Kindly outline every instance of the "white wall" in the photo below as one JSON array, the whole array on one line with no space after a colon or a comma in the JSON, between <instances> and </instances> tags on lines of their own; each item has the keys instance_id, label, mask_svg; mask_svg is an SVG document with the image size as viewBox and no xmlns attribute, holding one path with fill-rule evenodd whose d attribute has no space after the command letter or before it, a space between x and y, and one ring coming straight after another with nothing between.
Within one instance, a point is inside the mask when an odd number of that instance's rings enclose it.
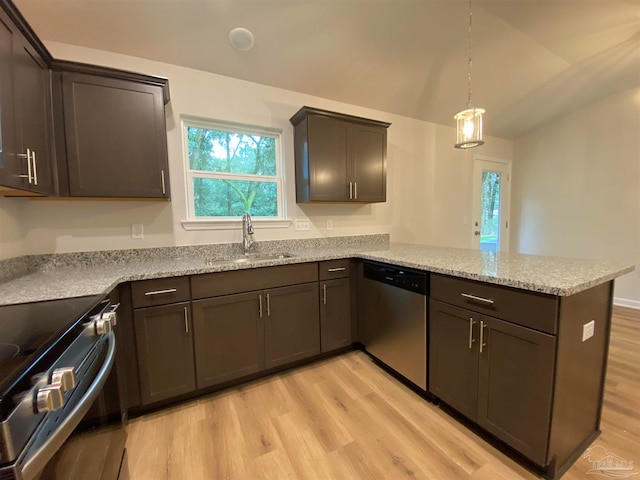
<instances>
[{"instance_id":1,"label":"white wall","mask_svg":"<svg viewBox=\"0 0 640 480\"><path fill-rule=\"evenodd\" d=\"M0 197L0 260L20 256L26 254L26 243L23 237L23 230L20 221L22 207L24 203L22 199L17 199Z\"/></svg>"},{"instance_id":2,"label":"white wall","mask_svg":"<svg viewBox=\"0 0 640 480\"><path fill-rule=\"evenodd\" d=\"M455 132L453 127L437 125L386 113L162 63L63 44L46 43L54 57L115 67L169 78L171 101L167 106L168 149L172 197L171 202L71 201L42 201L14 200L23 203L19 223L14 229L13 237L25 237L25 253L64 252L226 242L240 242L240 227L224 231L185 231L180 222L186 218L185 186L180 123L180 115L185 114L283 129L289 217L310 218L313 228L307 232L297 232L293 228L277 229L256 228L255 240L380 233L391 233L393 241L466 247L470 245L469 227L462 224L463 215L470 215L472 158L470 153L454 149ZM388 169L387 202L383 204L359 205L297 205L295 201L294 178L293 128L288 120L302 105L306 105L391 122L388 134ZM488 138L482 154L511 159L512 142ZM145 239L134 240L129 237L131 223L143 223ZM326 231L327 218L333 219L334 230ZM11 216L11 212L2 213L4 206L0 202L0 215Z\"/></svg>"},{"instance_id":3,"label":"white wall","mask_svg":"<svg viewBox=\"0 0 640 480\"><path fill-rule=\"evenodd\" d=\"M616 280L615 294L617 303L640 307L640 88L615 94L540 128L516 141L513 168L513 180L512 231L512 249L523 253L616 260L636 264L636 270Z\"/></svg>"}]
</instances>

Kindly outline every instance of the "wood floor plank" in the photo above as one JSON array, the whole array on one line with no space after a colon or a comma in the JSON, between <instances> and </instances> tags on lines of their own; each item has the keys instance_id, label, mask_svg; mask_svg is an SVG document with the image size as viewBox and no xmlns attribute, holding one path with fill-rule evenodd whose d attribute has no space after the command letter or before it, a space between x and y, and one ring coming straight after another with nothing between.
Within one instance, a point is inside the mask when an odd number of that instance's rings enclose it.
<instances>
[{"instance_id":1,"label":"wood floor plank","mask_svg":"<svg viewBox=\"0 0 640 480\"><path fill-rule=\"evenodd\" d=\"M128 453L131 480L345 480L349 479L506 480L535 480L540 478L476 435L443 410L421 398L376 365L363 352L352 352L212 394L131 420L128 426ZM640 466L640 311L614 307L601 427L602 433L591 446L615 454ZM593 478L589 458L582 455L561 480L583 480Z\"/></svg>"}]
</instances>

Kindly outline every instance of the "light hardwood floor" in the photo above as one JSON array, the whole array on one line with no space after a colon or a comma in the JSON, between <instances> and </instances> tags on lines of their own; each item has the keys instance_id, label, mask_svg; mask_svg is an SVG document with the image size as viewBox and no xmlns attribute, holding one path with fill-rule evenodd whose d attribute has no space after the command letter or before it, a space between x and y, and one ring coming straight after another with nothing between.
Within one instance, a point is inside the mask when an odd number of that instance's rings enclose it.
<instances>
[{"instance_id":1,"label":"light hardwood floor","mask_svg":"<svg viewBox=\"0 0 640 480\"><path fill-rule=\"evenodd\" d=\"M265 479L493 479L515 480L539 478L471 432L439 408L419 397L379 368L362 352L353 352L204 397L131 420L128 426L129 469L132 480ZM615 308L600 437L593 444L634 463L640 473L640 311ZM593 464L581 457L564 476L563 480L599 478L588 473Z\"/></svg>"}]
</instances>

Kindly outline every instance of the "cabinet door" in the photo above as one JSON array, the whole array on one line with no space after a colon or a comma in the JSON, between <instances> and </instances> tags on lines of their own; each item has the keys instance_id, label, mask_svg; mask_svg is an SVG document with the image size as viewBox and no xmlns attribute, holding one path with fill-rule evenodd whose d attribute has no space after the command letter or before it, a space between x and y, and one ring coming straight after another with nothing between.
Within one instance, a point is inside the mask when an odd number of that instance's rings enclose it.
<instances>
[{"instance_id":1,"label":"cabinet door","mask_svg":"<svg viewBox=\"0 0 640 480\"><path fill-rule=\"evenodd\" d=\"M348 141L350 125L346 122L337 119L314 116L309 116L308 121L308 171L310 187L310 201L350 201L349 190L348 164L349 146ZM298 172L299 175L305 172Z\"/></svg>"},{"instance_id":2,"label":"cabinet door","mask_svg":"<svg viewBox=\"0 0 640 480\"><path fill-rule=\"evenodd\" d=\"M353 124L351 128L351 146L350 179L354 182L353 191L353 200L360 202L386 202L386 164L387 132L386 128Z\"/></svg>"},{"instance_id":3,"label":"cabinet door","mask_svg":"<svg viewBox=\"0 0 640 480\"><path fill-rule=\"evenodd\" d=\"M63 75L63 99L69 182L69 192L71 196L114 197L169 198L169 191L164 107L161 87L124 80L66 71Z\"/></svg>"},{"instance_id":4,"label":"cabinet door","mask_svg":"<svg viewBox=\"0 0 640 480\"><path fill-rule=\"evenodd\" d=\"M480 316L484 327L482 352L480 354L480 364L478 394L478 424L538 464L545 466L550 418L553 378L555 358L555 337L541 332L486 316Z\"/></svg>"},{"instance_id":5,"label":"cabinet door","mask_svg":"<svg viewBox=\"0 0 640 480\"><path fill-rule=\"evenodd\" d=\"M266 367L271 368L297 361L319 353L320 349L319 333L318 282L266 290L264 292L264 304L263 313L265 321L265 335Z\"/></svg>"},{"instance_id":6,"label":"cabinet door","mask_svg":"<svg viewBox=\"0 0 640 480\"><path fill-rule=\"evenodd\" d=\"M15 39L13 31L17 29L0 8L0 133L0 184L9 187L23 187L23 181L21 177L23 163L17 155L16 134L16 125L14 103L14 79L13 60L14 48L13 44Z\"/></svg>"},{"instance_id":7,"label":"cabinet door","mask_svg":"<svg viewBox=\"0 0 640 480\"><path fill-rule=\"evenodd\" d=\"M49 139L49 129L51 122L50 71L33 48L24 37L14 38L14 71L15 77L16 111L19 127L19 155L24 163L23 170L28 175L24 180L24 188L34 192L54 194L56 190ZM31 159L25 158L28 150ZM27 166L29 160L31 165Z\"/></svg>"},{"instance_id":8,"label":"cabinet door","mask_svg":"<svg viewBox=\"0 0 640 480\"><path fill-rule=\"evenodd\" d=\"M449 405L472 420L476 420L477 410L478 364L478 335L479 315L469 311L430 299L429 320L429 391Z\"/></svg>"},{"instance_id":9,"label":"cabinet door","mask_svg":"<svg viewBox=\"0 0 640 480\"><path fill-rule=\"evenodd\" d=\"M198 388L203 388L264 370L265 366L264 331L264 324L259 315L259 294L254 292L207 299L193 302L195 342L195 353Z\"/></svg>"},{"instance_id":10,"label":"cabinet door","mask_svg":"<svg viewBox=\"0 0 640 480\"><path fill-rule=\"evenodd\" d=\"M320 302L320 322L321 344L321 351L326 352L350 345L351 341L351 289L349 277L340 279L328 280L321 283Z\"/></svg>"},{"instance_id":11,"label":"cabinet door","mask_svg":"<svg viewBox=\"0 0 640 480\"><path fill-rule=\"evenodd\" d=\"M195 390L195 378L191 321L188 302L162 306L139 309L134 312L134 318L142 402L145 405L187 393Z\"/></svg>"}]
</instances>

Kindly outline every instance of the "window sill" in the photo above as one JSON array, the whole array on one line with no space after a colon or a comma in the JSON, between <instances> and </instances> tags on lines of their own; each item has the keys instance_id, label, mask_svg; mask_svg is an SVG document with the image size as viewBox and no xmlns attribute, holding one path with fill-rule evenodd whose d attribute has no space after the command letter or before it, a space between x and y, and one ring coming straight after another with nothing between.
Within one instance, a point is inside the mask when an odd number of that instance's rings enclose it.
<instances>
[{"instance_id":1,"label":"window sill","mask_svg":"<svg viewBox=\"0 0 640 480\"><path fill-rule=\"evenodd\" d=\"M182 220L181 222L184 229L188 231L207 230L234 230L242 227L242 223L241 219L224 220L202 219L195 220ZM282 219L268 219L252 218L252 224L259 228L289 228L292 224L292 220Z\"/></svg>"}]
</instances>

